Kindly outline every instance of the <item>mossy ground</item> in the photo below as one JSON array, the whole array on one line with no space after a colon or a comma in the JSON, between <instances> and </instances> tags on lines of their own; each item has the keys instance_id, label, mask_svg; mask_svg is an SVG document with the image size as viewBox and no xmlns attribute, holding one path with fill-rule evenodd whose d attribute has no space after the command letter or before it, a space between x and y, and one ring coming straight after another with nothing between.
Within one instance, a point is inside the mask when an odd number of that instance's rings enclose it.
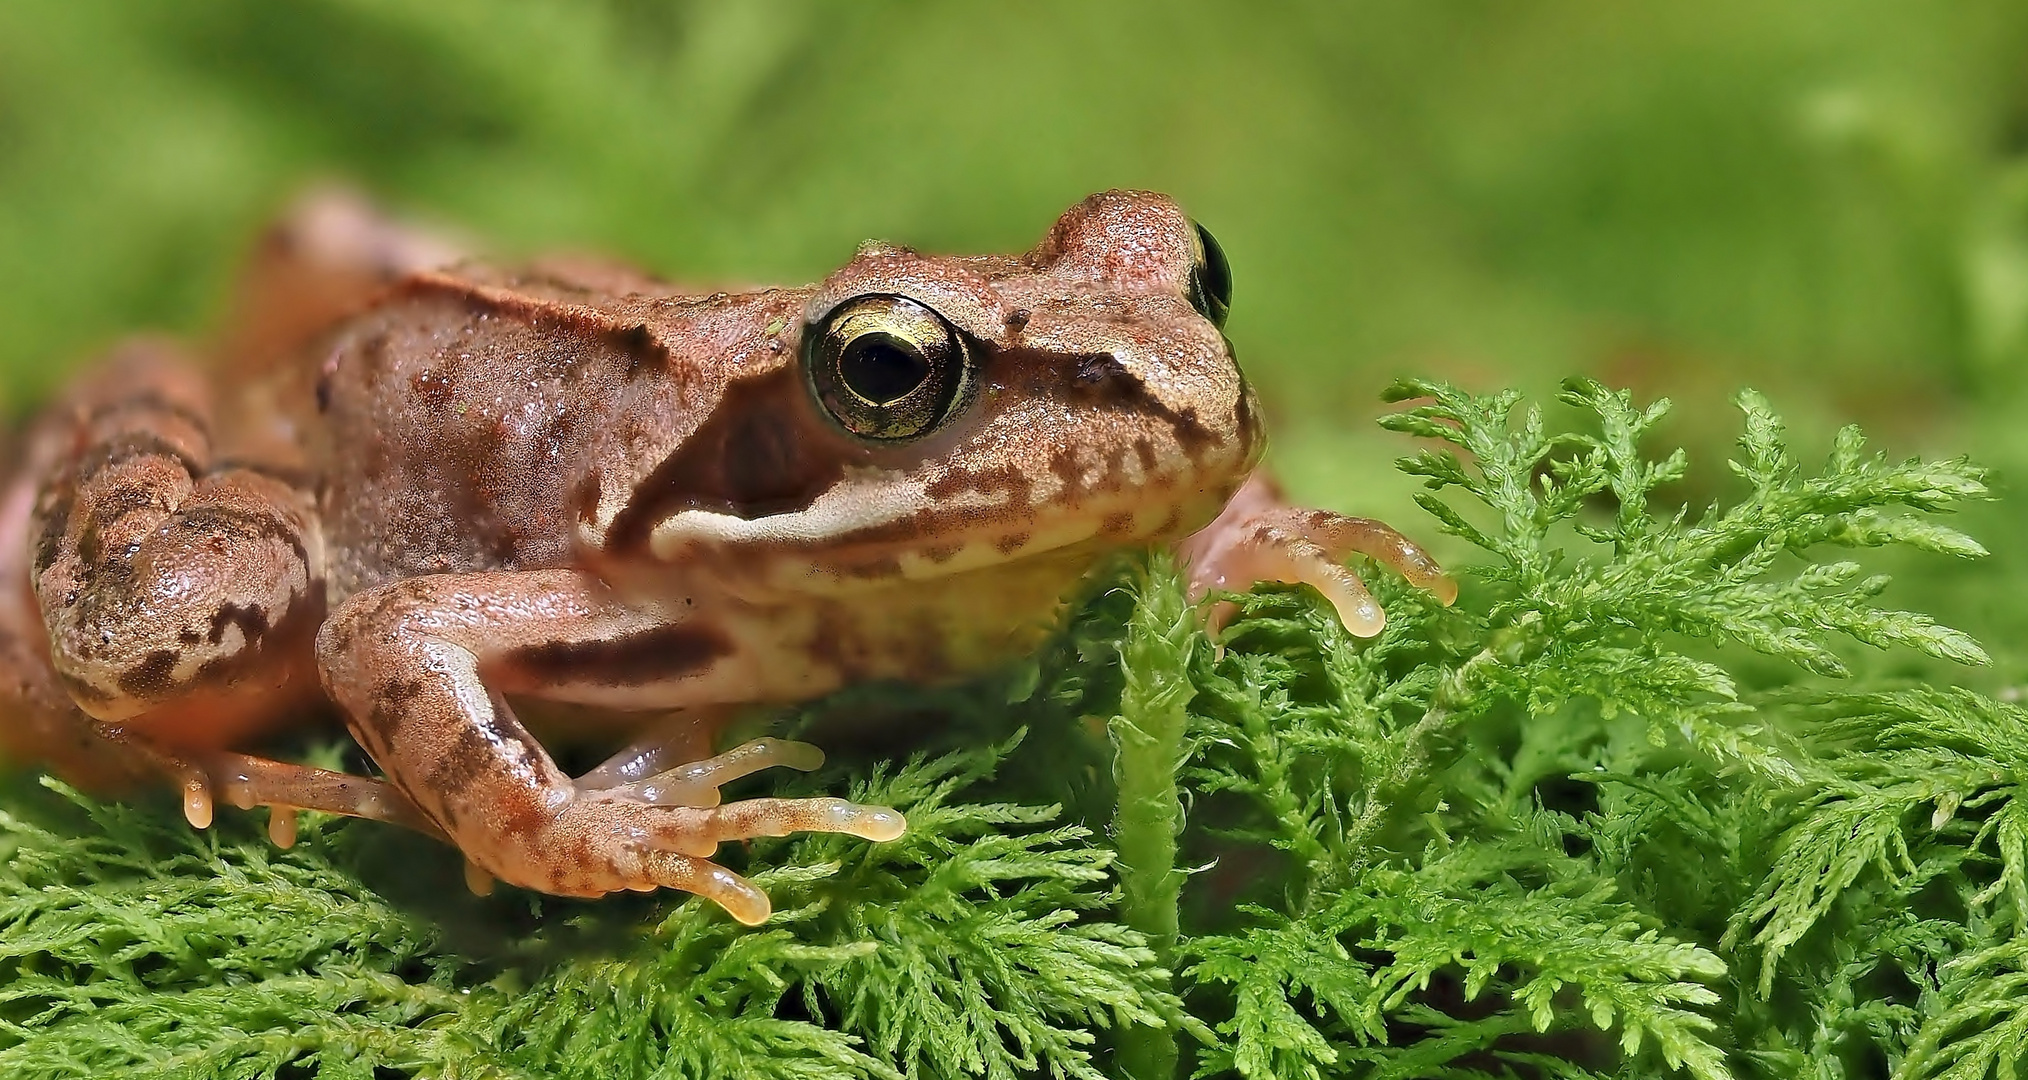
<instances>
[{"instance_id":1,"label":"mossy ground","mask_svg":"<svg viewBox=\"0 0 2028 1080\"><path fill-rule=\"evenodd\" d=\"M1348 641L1299 593L1260 596L1220 657L1195 637L1162 572L1122 568L1035 665L945 693L869 688L801 717L836 754L825 774L753 790L856 791L910 805L913 832L897 846L795 839L745 851L783 914L758 934L669 896L586 904L463 893L454 860L394 830L318 821L282 856L245 814L193 835L164 800L101 806L18 774L0 794L8 866L0 896L0 1071L8 1075L648 1076L1161 1075L1171 1064L1257 1076L2005 1076L2022 1053L2026 826L2013 796L2028 742L2010 698L2028 666L2022 414L2028 347L2028 14L2019 4L1739 3L1606 11L1594 5L1028 5L320 0L297 4L29 2L0 6L0 361L16 414L101 343L141 327L199 328L216 315L245 238L308 177L337 175L513 250L602 248L689 279L810 280L871 235L947 250L1020 250L1075 197L1114 184L1171 190L1220 236L1238 276L1230 333L1272 412L1275 464L1304 500L1388 518L1475 571L1451 613L1389 587L1394 628L1371 646ZM1543 408L1541 440L1455 395L1448 417L1375 425L1380 387L1402 372L1524 392ZM1992 548L1983 560L1921 510L1973 495L1974 473L1949 464L1900 471L1833 433L1854 418L1898 460L1973 454L1994 490L1950 522ZM1460 427L1480 433L1458 466L1386 467ZM1795 429L1788 457L1761 401L1730 402L1744 384L1763 389ZM1573 372L1636 389L1631 409L1585 383L1554 391ZM1463 484L1427 510L1412 501L1426 480ZM1843 570L1837 544L1880 545Z\"/></svg>"}]
</instances>

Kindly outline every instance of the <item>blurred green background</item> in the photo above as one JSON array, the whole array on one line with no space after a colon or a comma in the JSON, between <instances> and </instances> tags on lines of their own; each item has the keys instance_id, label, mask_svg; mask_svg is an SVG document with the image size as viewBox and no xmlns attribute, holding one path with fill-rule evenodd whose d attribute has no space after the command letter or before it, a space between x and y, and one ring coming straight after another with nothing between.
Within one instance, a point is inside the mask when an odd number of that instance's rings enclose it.
<instances>
[{"instance_id":1,"label":"blurred green background","mask_svg":"<svg viewBox=\"0 0 2028 1080\"><path fill-rule=\"evenodd\" d=\"M1112 185L1171 191L1222 239L1236 270L1231 334L1271 410L1276 464L1305 500L1398 518L1431 535L1388 462L1406 446L1370 425L1381 385L1406 372L1548 393L1562 376L1583 372L1679 402L1670 434L1693 448L1692 504L1722 493L1738 385L1764 388L1813 448L1854 419L1895 455L1973 453L2013 478L2028 467L2028 4L2018 0L1719 0L1703 3L947 3L822 0L706 4L645 0L6 0L0 16L0 388L16 414L109 340L141 327L201 329L217 318L234 265L262 221L310 178L346 177L405 211L459 227L509 253L556 247L612 250L676 277L801 282L822 275L868 236L953 252L1023 250L1075 198ZM1979 567L1910 564L1889 600L1932 610L1983 637L1998 663L1973 681L2012 684L2027 671L2023 502L2010 494L1967 523L1996 553Z\"/></svg>"}]
</instances>

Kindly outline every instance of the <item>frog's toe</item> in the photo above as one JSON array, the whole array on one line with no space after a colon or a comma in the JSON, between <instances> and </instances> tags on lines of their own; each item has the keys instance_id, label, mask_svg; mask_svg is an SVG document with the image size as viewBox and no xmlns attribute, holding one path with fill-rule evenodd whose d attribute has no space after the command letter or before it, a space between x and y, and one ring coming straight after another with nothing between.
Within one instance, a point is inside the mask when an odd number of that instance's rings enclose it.
<instances>
[{"instance_id":1,"label":"frog's toe","mask_svg":"<svg viewBox=\"0 0 2028 1080\"><path fill-rule=\"evenodd\" d=\"M656 888L672 888L696 894L719 905L735 920L746 926L756 926L766 921L772 912L771 902L764 892L744 877L708 860L673 852L651 852L644 857L642 867L646 875L640 883L629 886L637 891L651 891Z\"/></svg>"},{"instance_id":2,"label":"frog's toe","mask_svg":"<svg viewBox=\"0 0 2028 1080\"><path fill-rule=\"evenodd\" d=\"M904 816L891 808L858 804L839 798L759 798L710 807L655 806L660 813L649 819L648 840L653 847L698 857L709 857L721 844L763 837L777 837L806 832L837 833L877 842L897 839L907 828Z\"/></svg>"},{"instance_id":3,"label":"frog's toe","mask_svg":"<svg viewBox=\"0 0 2028 1080\"><path fill-rule=\"evenodd\" d=\"M183 810L187 821L194 828L202 830L210 827L215 815L215 802L212 785L205 771L192 767L180 777Z\"/></svg>"},{"instance_id":4,"label":"frog's toe","mask_svg":"<svg viewBox=\"0 0 2028 1080\"><path fill-rule=\"evenodd\" d=\"M720 786L755 772L778 766L806 772L821 768L825 759L822 751L812 744L771 738L755 739L710 758L681 765L636 781L621 783L603 783L604 778L589 774L578 781L579 788L600 790L612 795L654 805L712 808L720 804Z\"/></svg>"},{"instance_id":5,"label":"frog's toe","mask_svg":"<svg viewBox=\"0 0 2028 1080\"><path fill-rule=\"evenodd\" d=\"M894 840L907 829L904 816L891 808L858 804L839 798L808 798L796 799L764 798L744 800L709 809L696 832L711 837L713 844L765 836L784 836L801 832L841 833L876 842Z\"/></svg>"},{"instance_id":6,"label":"frog's toe","mask_svg":"<svg viewBox=\"0 0 2028 1080\"><path fill-rule=\"evenodd\" d=\"M1310 585L1330 603L1347 631L1362 638L1377 635L1385 625L1386 615L1361 578L1354 572L1334 561L1324 547L1304 536L1277 537L1257 546L1242 545L1236 559L1250 584L1256 582L1282 582Z\"/></svg>"},{"instance_id":7,"label":"frog's toe","mask_svg":"<svg viewBox=\"0 0 2028 1080\"><path fill-rule=\"evenodd\" d=\"M710 845L702 841L695 829L678 829L672 835L668 829L655 830L647 842L622 842L608 851L605 879L592 893L625 890L641 892L670 889L696 894L722 907L738 922L750 926L764 922L772 911L770 900L761 889L742 876L709 860Z\"/></svg>"},{"instance_id":8,"label":"frog's toe","mask_svg":"<svg viewBox=\"0 0 2028 1080\"><path fill-rule=\"evenodd\" d=\"M1388 525L1369 519L1348 517L1326 511L1275 507L1255 512L1226 526L1223 535L1197 540L1190 548L1189 588L1192 599L1200 599L1214 590L1244 591L1261 582L1304 584L1317 589L1331 604L1348 631L1362 637L1376 636L1385 625L1385 614L1359 576L1342 564L1354 553L1374 558L1447 605L1455 600L1458 588L1425 551ZM1234 612L1230 604L1221 603L1207 613L1207 623L1214 634Z\"/></svg>"},{"instance_id":9,"label":"frog's toe","mask_svg":"<svg viewBox=\"0 0 2028 1080\"><path fill-rule=\"evenodd\" d=\"M468 858L464 860L464 879L469 892L475 897L485 897L492 894L496 879L487 870Z\"/></svg>"},{"instance_id":10,"label":"frog's toe","mask_svg":"<svg viewBox=\"0 0 2028 1080\"><path fill-rule=\"evenodd\" d=\"M298 838L298 808L282 804L273 804L269 806L270 812L268 830L271 841L279 848L286 850L294 846Z\"/></svg>"}]
</instances>

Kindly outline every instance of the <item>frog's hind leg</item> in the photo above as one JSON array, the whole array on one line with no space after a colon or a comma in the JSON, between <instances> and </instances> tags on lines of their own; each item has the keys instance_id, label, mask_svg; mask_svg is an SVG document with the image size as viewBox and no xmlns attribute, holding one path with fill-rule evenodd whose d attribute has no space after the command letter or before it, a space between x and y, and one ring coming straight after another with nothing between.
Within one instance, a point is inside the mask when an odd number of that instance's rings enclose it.
<instances>
[{"instance_id":1,"label":"frog's hind leg","mask_svg":"<svg viewBox=\"0 0 2028 1080\"><path fill-rule=\"evenodd\" d=\"M130 787L152 776L153 770L146 759L98 735L92 719L78 708L50 666L44 625L31 584L29 564L34 531L33 514L40 478L47 476L72 448L61 423L43 420L7 449L7 476L0 490L0 753L10 765L35 764L48 767L72 783L89 790L106 791Z\"/></svg>"},{"instance_id":2,"label":"frog's hind leg","mask_svg":"<svg viewBox=\"0 0 2028 1080\"><path fill-rule=\"evenodd\" d=\"M383 782L223 751L305 703L314 690L312 639L323 610L322 586L312 571L317 536L306 496L285 478L213 461L210 387L166 342L131 342L33 433L28 451L47 477L27 510L22 549L33 557L19 579L34 593L20 607L42 615L30 634L47 642L47 655L36 659L98 757L120 762L129 774L166 773L182 788L192 824L208 825L214 801L275 807L274 836L288 838L296 807L388 820L433 832L433 825ZM59 755L45 754L68 777L75 772Z\"/></svg>"},{"instance_id":3,"label":"frog's hind leg","mask_svg":"<svg viewBox=\"0 0 2028 1080\"><path fill-rule=\"evenodd\" d=\"M39 492L31 518L33 587L48 634L51 667L77 705L105 725L148 717L227 715L252 723L266 716L250 702L309 685L310 640L323 606L322 584L313 573L317 538L308 496L285 478L212 461L209 389L193 368L165 343L141 340L117 352L106 372L75 395L59 434L74 446ZM216 708L186 708L200 696L216 703ZM219 746L230 738L213 732L202 741ZM184 732L163 732L163 738L180 741Z\"/></svg>"},{"instance_id":4,"label":"frog's hind leg","mask_svg":"<svg viewBox=\"0 0 2028 1080\"><path fill-rule=\"evenodd\" d=\"M103 728L77 706L57 678L47 655L45 628L30 587L28 525L35 490L26 477L45 472L58 457L53 439L30 439L24 471L0 490L0 582L12 583L0 591L0 746L15 763L40 763L83 789L101 793L132 787L166 773L183 793L185 814L198 828L208 826L218 799L245 809L260 804L271 807L270 832L284 846L289 846L298 808L380 819L437 835L434 826L384 781L221 751L165 751L122 729ZM131 728L147 731L145 722Z\"/></svg>"},{"instance_id":5,"label":"frog's hind leg","mask_svg":"<svg viewBox=\"0 0 2028 1080\"><path fill-rule=\"evenodd\" d=\"M623 708L692 695L695 705L717 700L750 677L721 629L700 621L672 625L623 606L591 575L559 569L427 576L399 581L355 595L336 610L320 631L317 651L327 692L345 709L355 735L392 781L484 872L509 883L562 895L593 896L623 889L675 888L702 894L750 926L766 919L770 902L754 885L708 860L722 842L801 831L845 833L876 841L900 836L905 824L895 811L833 799L753 800L703 808L643 801L633 789L582 785L562 771L513 714L504 693ZM770 748L709 765L704 783L783 753Z\"/></svg>"},{"instance_id":6,"label":"frog's hind leg","mask_svg":"<svg viewBox=\"0 0 2028 1080\"><path fill-rule=\"evenodd\" d=\"M465 256L459 245L444 236L389 217L359 193L341 186L321 185L303 192L261 239L240 277L225 334L213 345L225 372L232 374L262 373L337 320L358 310L406 274L448 265Z\"/></svg>"}]
</instances>

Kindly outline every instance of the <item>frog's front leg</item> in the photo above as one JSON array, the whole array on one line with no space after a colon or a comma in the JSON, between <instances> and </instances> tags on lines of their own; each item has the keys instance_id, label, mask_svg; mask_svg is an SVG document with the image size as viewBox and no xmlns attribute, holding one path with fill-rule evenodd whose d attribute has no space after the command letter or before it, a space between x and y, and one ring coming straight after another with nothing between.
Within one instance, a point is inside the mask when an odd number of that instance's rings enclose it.
<instances>
[{"instance_id":1,"label":"frog's front leg","mask_svg":"<svg viewBox=\"0 0 2028 1080\"><path fill-rule=\"evenodd\" d=\"M1254 472L1211 524L1177 544L1178 555L1187 568L1189 598L1196 602L1215 590L1242 592L1261 582L1307 584L1318 590L1334 608L1348 632L1369 638L1382 630L1386 616L1360 578L1343 563L1352 554L1365 555L1390 568L1446 605L1456 600L1457 586L1426 552L1391 527L1379 521L1287 505L1277 486L1261 471ZM1207 613L1207 629L1215 636L1235 610L1230 602L1220 602Z\"/></svg>"},{"instance_id":2,"label":"frog's front leg","mask_svg":"<svg viewBox=\"0 0 2028 1080\"><path fill-rule=\"evenodd\" d=\"M804 831L838 832L880 841L900 835L904 821L892 810L831 799L756 799L705 808L651 800L637 783L608 786L578 782L563 772L513 715L504 693L608 706L709 704L726 679L738 679L739 656L717 629L701 621L670 623L621 603L591 575L560 569L428 576L396 582L353 596L332 615L318 636L317 651L327 692L344 709L356 737L394 783L481 869L503 881L560 895L595 896L622 889L677 888L707 896L744 923L757 924L769 915L769 901L754 885L707 860L721 842Z\"/></svg>"}]
</instances>

